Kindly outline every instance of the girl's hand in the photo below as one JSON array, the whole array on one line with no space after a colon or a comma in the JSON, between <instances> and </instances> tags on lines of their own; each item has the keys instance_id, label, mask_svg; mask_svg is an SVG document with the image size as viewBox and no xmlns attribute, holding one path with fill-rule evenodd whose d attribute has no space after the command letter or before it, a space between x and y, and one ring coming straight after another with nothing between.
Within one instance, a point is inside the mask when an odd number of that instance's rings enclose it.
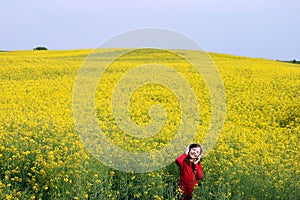
<instances>
[{"instance_id":1,"label":"girl's hand","mask_svg":"<svg viewBox=\"0 0 300 200\"><path fill-rule=\"evenodd\" d=\"M184 153L188 155L190 149L188 145Z\"/></svg>"},{"instance_id":2,"label":"girl's hand","mask_svg":"<svg viewBox=\"0 0 300 200\"><path fill-rule=\"evenodd\" d=\"M194 160L194 164L198 164L200 161L202 155L201 154Z\"/></svg>"},{"instance_id":3,"label":"girl's hand","mask_svg":"<svg viewBox=\"0 0 300 200\"><path fill-rule=\"evenodd\" d=\"M203 149L202 149L200 154L194 162L194 164L198 164L200 161L201 157L202 157L204 152Z\"/></svg>"}]
</instances>

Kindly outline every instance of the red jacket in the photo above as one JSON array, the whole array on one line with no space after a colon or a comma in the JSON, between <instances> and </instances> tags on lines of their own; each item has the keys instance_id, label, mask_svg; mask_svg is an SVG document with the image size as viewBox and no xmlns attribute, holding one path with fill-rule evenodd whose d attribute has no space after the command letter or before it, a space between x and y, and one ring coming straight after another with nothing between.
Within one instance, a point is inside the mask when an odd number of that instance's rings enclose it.
<instances>
[{"instance_id":1,"label":"red jacket","mask_svg":"<svg viewBox=\"0 0 300 200\"><path fill-rule=\"evenodd\" d=\"M187 163L184 159L188 156L187 154L183 154L176 159L176 163L177 163L180 169L180 177L179 186L181 186L186 194L191 194L196 184L198 184L199 180L202 179L203 179L204 174L203 176L202 166L200 162L197 164L196 165L192 162ZM195 169L195 174L194 172Z\"/></svg>"}]
</instances>

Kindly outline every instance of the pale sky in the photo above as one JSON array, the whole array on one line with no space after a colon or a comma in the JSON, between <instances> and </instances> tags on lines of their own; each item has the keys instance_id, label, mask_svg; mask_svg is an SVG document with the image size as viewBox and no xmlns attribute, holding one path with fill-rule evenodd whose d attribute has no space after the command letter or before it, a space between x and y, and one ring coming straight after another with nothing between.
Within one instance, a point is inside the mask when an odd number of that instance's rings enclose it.
<instances>
[{"instance_id":1,"label":"pale sky","mask_svg":"<svg viewBox=\"0 0 300 200\"><path fill-rule=\"evenodd\" d=\"M117 34L135 29L146 27L153 27L177 31L193 40L209 52L223 53L244 56L261 58L285 60L300 59L300 0L190 0L186 1L172 0L111 0L107 1L93 0L0 0L0 50L30 50L37 46L46 46L49 50L70 49L79 49L94 48Z\"/></svg>"}]
</instances>

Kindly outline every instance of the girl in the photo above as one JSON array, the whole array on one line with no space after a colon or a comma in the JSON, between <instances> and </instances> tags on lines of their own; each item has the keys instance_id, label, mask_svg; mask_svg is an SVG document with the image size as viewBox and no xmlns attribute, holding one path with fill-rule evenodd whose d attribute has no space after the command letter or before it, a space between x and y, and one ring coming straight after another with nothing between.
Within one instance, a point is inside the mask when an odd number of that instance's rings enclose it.
<instances>
[{"instance_id":1,"label":"girl","mask_svg":"<svg viewBox=\"0 0 300 200\"><path fill-rule=\"evenodd\" d=\"M179 187L182 192L182 197L179 199L184 200L188 200L192 199L192 195L194 188L198 183L200 179L203 179L203 175L202 166L200 162L200 159L203 153L203 149L200 145L195 143L196 144L192 144L187 147L185 153L177 158L176 162L179 167L180 171L180 180L178 184Z\"/></svg>"}]
</instances>

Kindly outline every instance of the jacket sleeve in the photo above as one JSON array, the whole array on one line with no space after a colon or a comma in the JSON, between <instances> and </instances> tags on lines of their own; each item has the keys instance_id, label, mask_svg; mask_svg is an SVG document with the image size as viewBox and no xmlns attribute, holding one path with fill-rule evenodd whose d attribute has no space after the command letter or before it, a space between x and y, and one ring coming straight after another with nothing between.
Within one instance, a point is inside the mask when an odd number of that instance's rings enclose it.
<instances>
[{"instance_id":1,"label":"jacket sleeve","mask_svg":"<svg viewBox=\"0 0 300 200\"><path fill-rule=\"evenodd\" d=\"M201 163L197 164L195 168L196 168L197 175L197 179L199 180L203 179L204 176Z\"/></svg>"},{"instance_id":2,"label":"jacket sleeve","mask_svg":"<svg viewBox=\"0 0 300 200\"><path fill-rule=\"evenodd\" d=\"M175 160L178 165L181 165L184 160L187 156L187 154L184 154L176 158L176 160Z\"/></svg>"}]
</instances>

